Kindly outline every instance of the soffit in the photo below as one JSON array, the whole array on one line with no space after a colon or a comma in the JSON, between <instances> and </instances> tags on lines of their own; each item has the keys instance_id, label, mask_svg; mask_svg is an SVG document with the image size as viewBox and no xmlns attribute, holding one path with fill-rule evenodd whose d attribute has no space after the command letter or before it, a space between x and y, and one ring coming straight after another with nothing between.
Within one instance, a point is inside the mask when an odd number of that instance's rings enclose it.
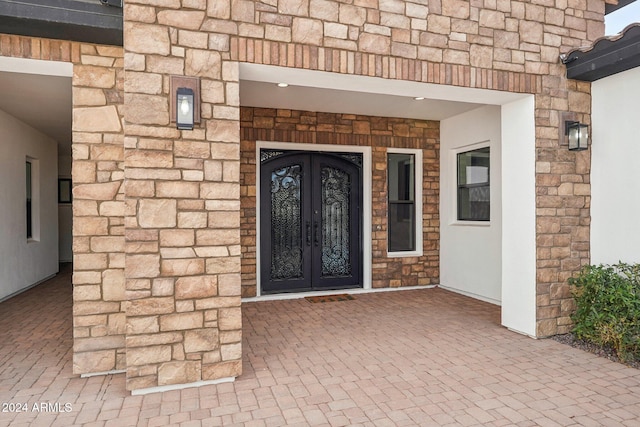
<instances>
[{"instance_id":1,"label":"soffit","mask_svg":"<svg viewBox=\"0 0 640 427\"><path fill-rule=\"evenodd\" d=\"M72 134L71 126L72 120L72 99L71 64L46 61L39 61L16 58L0 58L0 91L3 95L0 99L0 109L13 116L58 142L60 152L70 154Z\"/></svg>"},{"instance_id":2,"label":"soffit","mask_svg":"<svg viewBox=\"0 0 640 427\"><path fill-rule=\"evenodd\" d=\"M488 104L500 105L522 98L524 94L423 83L363 76L357 76L326 72L254 64L240 63L240 104L244 106L291 109L335 113L344 113L388 117L398 117L428 120L442 120ZM286 82L290 86L285 88L276 87L278 82ZM413 97L424 97L424 100L416 101Z\"/></svg>"},{"instance_id":3,"label":"soffit","mask_svg":"<svg viewBox=\"0 0 640 427\"><path fill-rule=\"evenodd\" d=\"M122 7L110 7L101 3L100 0L0 0L0 33L11 34L114 45L122 45L123 39L123 22Z\"/></svg>"},{"instance_id":4,"label":"soffit","mask_svg":"<svg viewBox=\"0 0 640 427\"><path fill-rule=\"evenodd\" d=\"M606 0L605 5L605 14L608 14L617 10L631 3L635 2L635 0Z\"/></svg>"}]
</instances>

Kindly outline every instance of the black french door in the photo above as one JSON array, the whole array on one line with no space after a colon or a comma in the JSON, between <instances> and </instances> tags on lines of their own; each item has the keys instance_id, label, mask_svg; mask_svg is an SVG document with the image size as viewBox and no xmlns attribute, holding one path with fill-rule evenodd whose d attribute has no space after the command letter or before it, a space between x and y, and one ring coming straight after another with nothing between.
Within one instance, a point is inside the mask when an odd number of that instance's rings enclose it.
<instances>
[{"instance_id":1,"label":"black french door","mask_svg":"<svg viewBox=\"0 0 640 427\"><path fill-rule=\"evenodd\" d=\"M261 155L260 225L261 287L263 293L297 292L361 287L362 268L361 205L361 172L362 156L358 154L276 151L262 150Z\"/></svg>"}]
</instances>

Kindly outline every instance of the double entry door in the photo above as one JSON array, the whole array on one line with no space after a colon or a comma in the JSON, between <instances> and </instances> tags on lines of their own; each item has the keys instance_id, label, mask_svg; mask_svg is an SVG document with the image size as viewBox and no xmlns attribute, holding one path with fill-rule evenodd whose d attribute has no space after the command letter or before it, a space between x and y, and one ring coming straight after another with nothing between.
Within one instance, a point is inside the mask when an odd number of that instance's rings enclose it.
<instances>
[{"instance_id":1,"label":"double entry door","mask_svg":"<svg viewBox=\"0 0 640 427\"><path fill-rule=\"evenodd\" d=\"M357 154L262 150L260 154L260 280L262 293L297 292L361 287L362 268L361 183L362 155Z\"/></svg>"}]
</instances>

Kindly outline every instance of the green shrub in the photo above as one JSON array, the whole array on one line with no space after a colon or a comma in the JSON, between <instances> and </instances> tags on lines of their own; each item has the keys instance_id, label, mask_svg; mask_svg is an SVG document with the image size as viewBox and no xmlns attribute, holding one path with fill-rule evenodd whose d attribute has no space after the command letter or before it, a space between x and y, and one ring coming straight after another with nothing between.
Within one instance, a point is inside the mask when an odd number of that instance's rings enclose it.
<instances>
[{"instance_id":1,"label":"green shrub","mask_svg":"<svg viewBox=\"0 0 640 427\"><path fill-rule=\"evenodd\" d=\"M622 361L640 360L640 264L632 264L619 263L614 265L585 266L578 276L569 280L576 303L576 310L572 317L575 326L573 331L577 338L592 342L601 346L611 346Z\"/></svg>"}]
</instances>

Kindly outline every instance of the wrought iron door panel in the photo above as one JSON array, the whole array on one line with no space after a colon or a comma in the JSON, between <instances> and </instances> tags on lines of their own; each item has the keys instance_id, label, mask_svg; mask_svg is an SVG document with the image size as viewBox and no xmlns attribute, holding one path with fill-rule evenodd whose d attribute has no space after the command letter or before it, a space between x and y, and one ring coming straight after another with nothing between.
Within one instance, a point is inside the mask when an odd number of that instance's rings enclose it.
<instances>
[{"instance_id":1,"label":"wrought iron door panel","mask_svg":"<svg viewBox=\"0 0 640 427\"><path fill-rule=\"evenodd\" d=\"M302 218L301 188L302 178L302 167L298 164L274 170L271 174L271 228L272 236L271 267L270 278L278 280L303 278L303 248L301 224Z\"/></svg>"},{"instance_id":2,"label":"wrought iron door panel","mask_svg":"<svg viewBox=\"0 0 640 427\"><path fill-rule=\"evenodd\" d=\"M339 169L328 167L321 167L321 203L322 233L322 262L321 277L342 277L351 275L350 250L350 219L349 205L350 183L349 174Z\"/></svg>"},{"instance_id":3,"label":"wrought iron door panel","mask_svg":"<svg viewBox=\"0 0 640 427\"><path fill-rule=\"evenodd\" d=\"M344 156L319 153L282 152L261 153L261 285L263 293L361 287L361 269L360 166Z\"/></svg>"}]
</instances>

